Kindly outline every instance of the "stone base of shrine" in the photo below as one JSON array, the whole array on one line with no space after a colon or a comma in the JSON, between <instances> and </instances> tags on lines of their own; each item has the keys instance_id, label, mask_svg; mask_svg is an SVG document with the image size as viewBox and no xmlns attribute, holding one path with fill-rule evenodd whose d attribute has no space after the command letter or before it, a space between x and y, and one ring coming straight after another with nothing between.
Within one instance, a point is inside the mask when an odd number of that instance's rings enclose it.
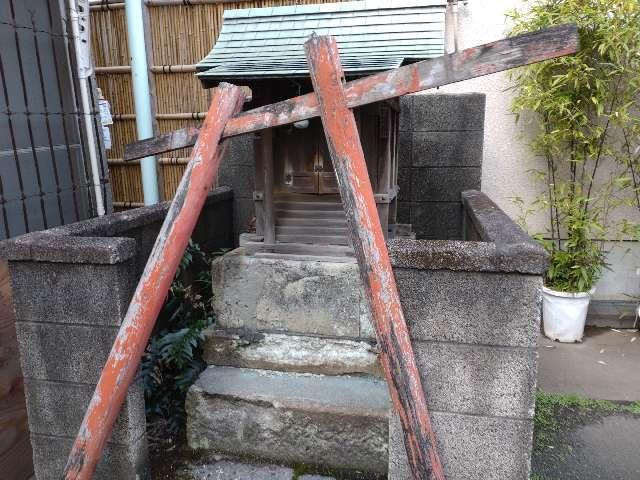
<instances>
[{"instance_id":1,"label":"stone base of shrine","mask_svg":"<svg viewBox=\"0 0 640 480\"><path fill-rule=\"evenodd\" d=\"M192 448L286 463L305 463L346 470L385 474L397 480L410 478L401 428L391 409L386 384L380 368L372 323L355 261L349 250L316 252L292 251L290 246L273 246L268 249L246 244L213 262L215 326L207 330L203 356L209 365L188 395L188 439ZM472 191L463 193L465 240L432 240L394 239L388 243L396 280L438 442L438 450L448 479L529 479L537 366L537 342L540 318L540 287L548 256L482 193Z\"/></svg>"}]
</instances>

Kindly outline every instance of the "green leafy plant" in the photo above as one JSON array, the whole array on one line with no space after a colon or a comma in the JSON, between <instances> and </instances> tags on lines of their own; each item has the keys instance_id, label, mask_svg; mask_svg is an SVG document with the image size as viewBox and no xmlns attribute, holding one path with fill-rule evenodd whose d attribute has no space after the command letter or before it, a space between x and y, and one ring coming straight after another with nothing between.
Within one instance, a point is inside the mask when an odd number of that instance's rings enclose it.
<instances>
[{"instance_id":1,"label":"green leafy plant","mask_svg":"<svg viewBox=\"0 0 640 480\"><path fill-rule=\"evenodd\" d=\"M206 365L201 357L201 345L204 330L213 323L211 302L212 298L212 288L209 257L197 245L190 241L182 259L177 273L157 322L156 332L152 336L146 350L141 367L144 386L147 414L151 420L162 420L169 433L178 433L184 425L185 417L184 403L187 390L195 381Z\"/></svg>"},{"instance_id":2,"label":"green leafy plant","mask_svg":"<svg viewBox=\"0 0 640 480\"><path fill-rule=\"evenodd\" d=\"M635 207L640 211L640 150L638 146L640 119L636 102L640 93L640 4L637 0L536 0L526 13L515 11L509 14L514 23L512 34L518 34L565 23L577 23L580 35L580 51L574 55L558 58L517 70L512 76L517 91L512 108L519 120L522 114L532 114L540 129L530 145L534 152L546 159L546 168L532 172L544 189L534 203L526 208L526 214L544 210L548 212L548 230L537 236L550 253L552 262L545 282L550 288L570 292L589 291L600 276L606 265L605 238L612 239L638 235L637 225L625 219L615 220L613 212L626 207Z\"/></svg>"}]
</instances>

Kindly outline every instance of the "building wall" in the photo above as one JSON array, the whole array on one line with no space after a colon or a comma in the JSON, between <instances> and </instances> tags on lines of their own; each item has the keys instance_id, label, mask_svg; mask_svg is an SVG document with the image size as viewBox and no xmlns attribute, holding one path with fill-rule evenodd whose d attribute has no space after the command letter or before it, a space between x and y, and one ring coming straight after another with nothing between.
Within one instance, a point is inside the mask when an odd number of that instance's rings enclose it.
<instances>
[{"instance_id":1,"label":"building wall","mask_svg":"<svg viewBox=\"0 0 640 480\"><path fill-rule=\"evenodd\" d=\"M528 171L544 167L542 160L531 153L528 143L535 132L535 126L524 119L518 124L510 111L513 92L508 90L511 85L507 72L503 72L442 87L437 92L457 93L478 92L486 94L486 103L482 182L482 190L492 199L512 218L517 218L521 212L512 199L518 196L529 202L535 198L539 188ZM470 0L459 3L459 48L466 48L503 38L511 27L504 13L515 8L526 8L527 1L522 0ZM637 242L609 242L606 246L611 252L609 256L610 271L606 271L597 286L595 298L601 300L612 300L629 302L629 295L640 296L640 278L635 273L640 264L640 247ZM544 213L528 221L530 233L545 232ZM637 210L619 213L631 219L639 220ZM430 91L425 94L436 93Z\"/></svg>"}]
</instances>

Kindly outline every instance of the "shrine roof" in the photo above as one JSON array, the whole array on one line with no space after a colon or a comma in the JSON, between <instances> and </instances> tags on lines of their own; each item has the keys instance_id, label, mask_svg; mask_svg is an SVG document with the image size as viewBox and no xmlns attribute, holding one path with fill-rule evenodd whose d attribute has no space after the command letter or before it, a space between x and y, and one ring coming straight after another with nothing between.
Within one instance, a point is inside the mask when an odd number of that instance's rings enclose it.
<instances>
[{"instance_id":1,"label":"shrine roof","mask_svg":"<svg viewBox=\"0 0 640 480\"><path fill-rule=\"evenodd\" d=\"M211 52L197 64L197 77L206 82L232 81L251 79L289 77L306 77L309 75L303 44L312 33L335 36L338 44L344 71L347 76L358 76L399 67L404 64L444 55L446 0L365 0L359 1L278 7L225 10L221 32Z\"/></svg>"}]
</instances>

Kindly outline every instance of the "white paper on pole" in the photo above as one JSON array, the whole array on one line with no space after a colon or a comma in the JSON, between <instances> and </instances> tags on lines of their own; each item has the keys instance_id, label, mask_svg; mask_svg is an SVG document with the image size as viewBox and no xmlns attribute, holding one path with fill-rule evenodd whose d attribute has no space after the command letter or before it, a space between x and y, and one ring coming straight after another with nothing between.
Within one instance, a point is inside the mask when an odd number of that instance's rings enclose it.
<instances>
[{"instance_id":1,"label":"white paper on pole","mask_svg":"<svg viewBox=\"0 0 640 480\"><path fill-rule=\"evenodd\" d=\"M103 137L104 145L105 149L108 150L112 148L112 141L109 128L108 127L103 125L102 128Z\"/></svg>"},{"instance_id":2,"label":"white paper on pole","mask_svg":"<svg viewBox=\"0 0 640 480\"><path fill-rule=\"evenodd\" d=\"M113 119L110 110L110 106L109 102L105 99L100 99L98 103L99 107L100 115L100 119L103 126L109 125L113 125Z\"/></svg>"}]
</instances>

